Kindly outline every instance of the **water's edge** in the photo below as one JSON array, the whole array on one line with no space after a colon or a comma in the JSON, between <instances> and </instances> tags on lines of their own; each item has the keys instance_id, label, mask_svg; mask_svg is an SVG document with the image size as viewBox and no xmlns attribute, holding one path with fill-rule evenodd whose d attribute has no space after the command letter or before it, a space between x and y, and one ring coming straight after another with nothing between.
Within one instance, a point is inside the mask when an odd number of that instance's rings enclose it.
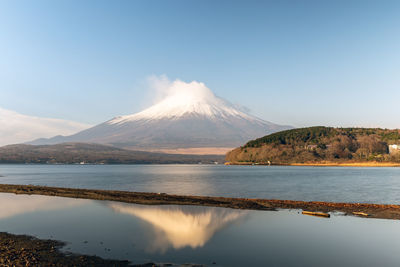
<instances>
[{"instance_id":1,"label":"water's edge","mask_svg":"<svg viewBox=\"0 0 400 267\"><path fill-rule=\"evenodd\" d=\"M101 200L105 200L148 205L185 205L206 206L238 209L259 210L294 209L316 212L342 212L347 215L364 216L368 218L395 219L400 220L400 205L373 204L363 203L346 203L324 202L311 202L288 200L264 199L234 198L220 197L198 196L173 195L161 193L149 193L106 190L84 189L23 185L0 184L0 192L9 193L35 195L41 195L88 199Z\"/></svg>"}]
</instances>

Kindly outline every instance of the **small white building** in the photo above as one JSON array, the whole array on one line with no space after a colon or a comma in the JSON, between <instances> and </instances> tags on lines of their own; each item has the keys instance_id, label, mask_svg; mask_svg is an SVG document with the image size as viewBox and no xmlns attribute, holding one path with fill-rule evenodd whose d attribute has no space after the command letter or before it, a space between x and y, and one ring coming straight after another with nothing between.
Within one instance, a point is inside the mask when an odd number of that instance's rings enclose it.
<instances>
[{"instance_id":1,"label":"small white building","mask_svg":"<svg viewBox=\"0 0 400 267\"><path fill-rule=\"evenodd\" d=\"M395 153L400 152L400 145L396 144L390 144L392 145L388 145L389 149L389 153L392 154L390 153Z\"/></svg>"}]
</instances>

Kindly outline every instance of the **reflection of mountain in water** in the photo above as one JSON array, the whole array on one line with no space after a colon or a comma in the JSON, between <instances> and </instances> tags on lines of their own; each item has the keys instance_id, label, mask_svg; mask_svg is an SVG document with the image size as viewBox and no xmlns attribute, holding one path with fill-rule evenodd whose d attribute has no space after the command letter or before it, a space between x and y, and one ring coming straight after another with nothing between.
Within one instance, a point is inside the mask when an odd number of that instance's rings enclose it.
<instances>
[{"instance_id":1,"label":"reflection of mountain in water","mask_svg":"<svg viewBox=\"0 0 400 267\"><path fill-rule=\"evenodd\" d=\"M0 206L0 219L3 219L22 214L30 212L49 210L56 210L66 208L73 206L78 206L82 204L87 202L87 200L76 199L72 199L56 197L32 195L23 195L5 194L1 193L0 196L0 203L2 203Z\"/></svg>"},{"instance_id":2,"label":"reflection of mountain in water","mask_svg":"<svg viewBox=\"0 0 400 267\"><path fill-rule=\"evenodd\" d=\"M194 248L201 247L218 231L246 214L246 212L237 210L215 208L193 207L164 207L142 206L114 203L112 203L108 206L119 212L132 215L150 223L155 228L156 239L154 243L154 248L164 251L170 246L176 249L179 249L188 246Z\"/></svg>"}]
</instances>

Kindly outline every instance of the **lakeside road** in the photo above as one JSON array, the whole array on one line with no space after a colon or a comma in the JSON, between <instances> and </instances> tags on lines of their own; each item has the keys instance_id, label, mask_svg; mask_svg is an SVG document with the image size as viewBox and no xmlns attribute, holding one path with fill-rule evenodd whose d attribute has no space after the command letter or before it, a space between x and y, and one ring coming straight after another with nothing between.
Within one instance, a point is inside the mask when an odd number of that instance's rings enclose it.
<instances>
[{"instance_id":1,"label":"lakeside road","mask_svg":"<svg viewBox=\"0 0 400 267\"><path fill-rule=\"evenodd\" d=\"M324 161L320 162L316 162L294 163L288 163L260 162L256 163L250 162L226 162L225 165L260 165L265 166L263 165L269 166L267 165L280 166L298 166L321 167L400 167L400 163L396 162L378 162L374 161L368 162L337 162Z\"/></svg>"},{"instance_id":2,"label":"lakeside road","mask_svg":"<svg viewBox=\"0 0 400 267\"><path fill-rule=\"evenodd\" d=\"M312 202L288 200L264 199L235 198L219 197L197 196L172 195L161 193L151 193L102 190L67 188L25 185L0 184L0 192L9 193L34 195L41 195L88 199L114 201L139 204L152 205L185 205L208 206L238 209L261 210L294 209L317 212L342 212L347 215L360 216L370 218L393 219L400 220L400 205L357 203L346 203L322 202L312 201Z\"/></svg>"},{"instance_id":3,"label":"lakeside road","mask_svg":"<svg viewBox=\"0 0 400 267\"><path fill-rule=\"evenodd\" d=\"M314 166L319 167L317 166L336 167L400 167L400 163L386 162L345 162L341 163L329 162L323 162L319 163L293 163L288 165L291 166Z\"/></svg>"}]
</instances>

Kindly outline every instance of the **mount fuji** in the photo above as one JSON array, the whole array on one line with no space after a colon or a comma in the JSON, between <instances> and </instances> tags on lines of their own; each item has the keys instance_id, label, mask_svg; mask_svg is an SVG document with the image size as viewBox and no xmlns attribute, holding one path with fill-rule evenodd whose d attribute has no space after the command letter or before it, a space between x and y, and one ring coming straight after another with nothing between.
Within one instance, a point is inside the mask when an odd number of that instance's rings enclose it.
<instances>
[{"instance_id":1,"label":"mount fuji","mask_svg":"<svg viewBox=\"0 0 400 267\"><path fill-rule=\"evenodd\" d=\"M37 145L71 142L97 143L111 145L122 148L135 150L158 151L172 153L213 154L221 154L250 140L270 133L292 128L292 127L279 125L266 121L251 115L225 100L217 96L202 83L194 81L189 83L177 80L168 84L164 98L156 104L136 114L117 117L88 129L69 136L58 136L47 139L39 139L29 143Z\"/></svg>"}]
</instances>

